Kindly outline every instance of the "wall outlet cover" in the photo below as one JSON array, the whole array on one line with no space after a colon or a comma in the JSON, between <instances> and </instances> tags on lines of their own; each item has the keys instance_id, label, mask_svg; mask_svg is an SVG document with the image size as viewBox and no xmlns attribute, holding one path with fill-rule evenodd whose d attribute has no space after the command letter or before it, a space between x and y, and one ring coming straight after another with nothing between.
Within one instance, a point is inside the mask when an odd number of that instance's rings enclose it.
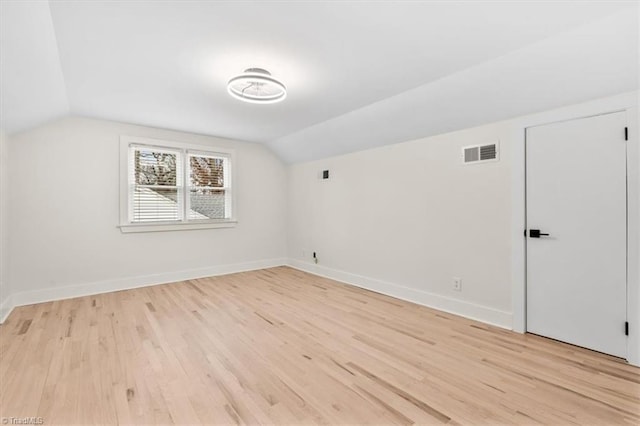
<instances>
[{"instance_id":1,"label":"wall outlet cover","mask_svg":"<svg viewBox=\"0 0 640 426\"><path fill-rule=\"evenodd\" d=\"M456 291L462 291L462 279L458 277L453 277L453 289Z\"/></svg>"}]
</instances>

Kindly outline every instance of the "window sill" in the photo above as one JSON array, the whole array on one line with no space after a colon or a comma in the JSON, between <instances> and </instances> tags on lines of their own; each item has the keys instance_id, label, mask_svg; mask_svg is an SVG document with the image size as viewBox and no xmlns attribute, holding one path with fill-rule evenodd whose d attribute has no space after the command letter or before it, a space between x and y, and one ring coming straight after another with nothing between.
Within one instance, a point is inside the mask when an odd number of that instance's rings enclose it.
<instances>
[{"instance_id":1,"label":"window sill","mask_svg":"<svg viewBox=\"0 0 640 426\"><path fill-rule=\"evenodd\" d=\"M227 220L223 221L202 222L180 223L143 223L123 224L119 226L121 233L159 232L189 230L204 229L227 228L231 228L237 226L237 220Z\"/></svg>"}]
</instances>

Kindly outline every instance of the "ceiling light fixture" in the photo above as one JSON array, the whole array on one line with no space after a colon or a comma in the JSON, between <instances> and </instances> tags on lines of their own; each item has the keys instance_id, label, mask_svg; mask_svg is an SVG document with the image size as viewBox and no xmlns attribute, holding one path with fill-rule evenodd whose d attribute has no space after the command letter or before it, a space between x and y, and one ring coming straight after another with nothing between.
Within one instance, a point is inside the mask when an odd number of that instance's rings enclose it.
<instances>
[{"instance_id":1,"label":"ceiling light fixture","mask_svg":"<svg viewBox=\"0 0 640 426\"><path fill-rule=\"evenodd\" d=\"M279 102L285 99L287 94L286 87L279 81L271 76L268 71L260 68L248 68L241 74L229 80L227 88L230 95L240 100L247 102L261 104L267 104Z\"/></svg>"}]
</instances>

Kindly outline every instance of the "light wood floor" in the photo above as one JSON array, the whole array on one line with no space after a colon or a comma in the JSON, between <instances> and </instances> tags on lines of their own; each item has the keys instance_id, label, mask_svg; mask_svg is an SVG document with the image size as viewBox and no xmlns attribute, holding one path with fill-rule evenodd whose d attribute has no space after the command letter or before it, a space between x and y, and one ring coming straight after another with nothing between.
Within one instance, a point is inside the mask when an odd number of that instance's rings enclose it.
<instances>
[{"instance_id":1,"label":"light wood floor","mask_svg":"<svg viewBox=\"0 0 640 426\"><path fill-rule=\"evenodd\" d=\"M283 267L28 306L15 309L5 324L0 327L0 416L15 418L41 416L46 424L203 424L310 424L535 424L638 424L640 420L640 371L618 359L531 335L521 335Z\"/></svg>"}]
</instances>

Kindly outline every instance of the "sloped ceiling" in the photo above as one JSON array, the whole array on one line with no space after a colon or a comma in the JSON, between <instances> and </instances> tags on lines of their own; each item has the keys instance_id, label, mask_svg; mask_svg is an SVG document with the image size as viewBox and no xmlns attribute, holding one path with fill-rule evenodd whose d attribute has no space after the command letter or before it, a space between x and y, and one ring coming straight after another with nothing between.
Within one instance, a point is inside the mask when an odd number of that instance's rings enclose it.
<instances>
[{"instance_id":1,"label":"sloped ceiling","mask_svg":"<svg viewBox=\"0 0 640 426\"><path fill-rule=\"evenodd\" d=\"M69 106L48 2L31 2L1 1L0 7L0 128L9 133L27 129L69 113Z\"/></svg>"},{"instance_id":2,"label":"sloped ceiling","mask_svg":"<svg viewBox=\"0 0 640 426\"><path fill-rule=\"evenodd\" d=\"M2 56L2 126L9 132L18 131L68 110L75 114L265 143L288 162L309 160L430 135L637 88L637 4L625 2L359 2L55 2L3 7ZM265 67L288 85L288 100L276 105L247 105L226 95L226 81L247 67ZM23 27L38 29L29 33L30 43L48 47L28 50ZM47 23L42 16L51 6Z\"/></svg>"},{"instance_id":3,"label":"sloped ceiling","mask_svg":"<svg viewBox=\"0 0 640 426\"><path fill-rule=\"evenodd\" d=\"M596 22L539 42L416 88L272 141L268 144L287 162L306 161L448 132L637 89L638 85L638 48L637 15L622 11Z\"/></svg>"}]
</instances>

